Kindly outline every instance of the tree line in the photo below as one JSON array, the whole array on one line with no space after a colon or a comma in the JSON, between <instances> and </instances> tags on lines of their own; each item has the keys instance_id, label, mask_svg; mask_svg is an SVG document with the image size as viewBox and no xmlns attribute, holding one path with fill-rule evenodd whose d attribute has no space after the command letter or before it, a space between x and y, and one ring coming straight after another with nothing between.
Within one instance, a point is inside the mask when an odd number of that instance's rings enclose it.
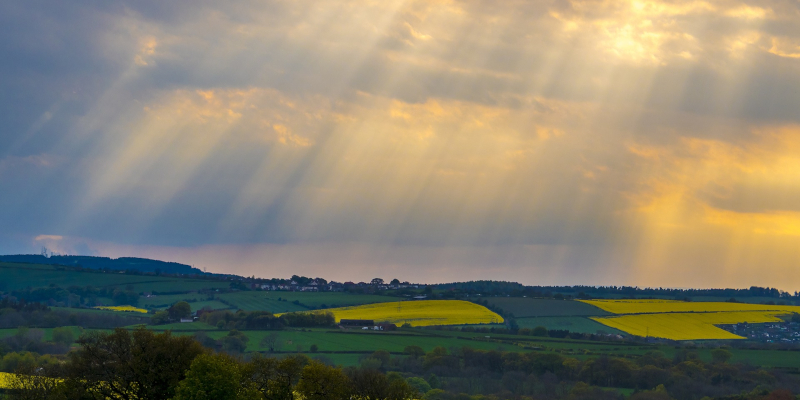
<instances>
[{"instance_id":1,"label":"tree line","mask_svg":"<svg viewBox=\"0 0 800 400\"><path fill-rule=\"evenodd\" d=\"M80 348L69 353L58 363L49 358L19 363L15 387L8 395L13 399L69 400L74 399L162 399L189 400L212 399L254 399L309 400L336 399L391 400L412 399L435 400L623 400L621 392L608 388L624 388L635 391L630 400L684 400L719 399L756 400L795 399L794 393L800 393L800 376L732 362L733 352L720 347L711 351L712 361L703 361L691 349L680 349L670 358L657 349L635 357L592 357L580 359L544 352L517 352L437 347L427 352L419 346L407 346L401 355L378 350L361 358L358 367L335 367L323 358L315 359L299 354L276 358L256 355L246 359L206 348L190 336L174 336L169 332L157 333L144 329L127 330L119 328L111 332L92 332L79 338Z\"/></svg>"},{"instance_id":2,"label":"tree line","mask_svg":"<svg viewBox=\"0 0 800 400\"><path fill-rule=\"evenodd\" d=\"M294 355L280 359L257 356L247 360L207 350L189 336L177 337L168 332L158 334L142 328L131 331L119 328L110 333L93 332L79 339L80 349L69 353L64 363L44 365L19 369L8 396L12 399L32 399L55 400L86 399L218 400L261 399L290 400L297 398L309 400L337 399L392 400L405 400L419 397L418 391L399 374L386 374L372 367L344 368L331 366L303 355Z\"/></svg>"}]
</instances>

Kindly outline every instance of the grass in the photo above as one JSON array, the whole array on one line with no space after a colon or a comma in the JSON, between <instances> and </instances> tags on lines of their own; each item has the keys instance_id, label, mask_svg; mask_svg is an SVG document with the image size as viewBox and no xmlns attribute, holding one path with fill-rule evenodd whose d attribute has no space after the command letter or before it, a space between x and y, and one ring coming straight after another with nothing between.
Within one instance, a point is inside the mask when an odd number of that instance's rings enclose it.
<instances>
[{"instance_id":1,"label":"grass","mask_svg":"<svg viewBox=\"0 0 800 400\"><path fill-rule=\"evenodd\" d=\"M0 329L0 339L6 338L14 335L18 332L18 328L7 328L5 329ZM32 329L37 329L43 331L44 334L42 339L46 341L52 341L52 332L54 328L29 328ZM83 328L75 326L69 326L73 333L75 340L84 332Z\"/></svg>"},{"instance_id":2,"label":"grass","mask_svg":"<svg viewBox=\"0 0 800 400\"><path fill-rule=\"evenodd\" d=\"M268 311L274 313L280 313L316 309L333 308L387 302L393 302L399 299L395 297L372 295L364 295L335 292L299 292L269 291L243 291L218 295L219 298L231 304L236 308L248 311Z\"/></svg>"},{"instance_id":3,"label":"grass","mask_svg":"<svg viewBox=\"0 0 800 400\"><path fill-rule=\"evenodd\" d=\"M529 317L562 316L596 316L611 315L612 313L587 303L578 301L568 300L541 299L517 297L488 297L486 299L491 305L502 308L503 311L512 313L516 318Z\"/></svg>"},{"instance_id":4,"label":"grass","mask_svg":"<svg viewBox=\"0 0 800 400\"><path fill-rule=\"evenodd\" d=\"M594 334L600 331L612 334L623 334L624 332L614 328L610 327L586 317L559 316L555 317L529 317L516 319L520 328L528 328L532 329L539 326L542 326L548 329L568 330L572 332L587 333Z\"/></svg>"},{"instance_id":5,"label":"grass","mask_svg":"<svg viewBox=\"0 0 800 400\"><path fill-rule=\"evenodd\" d=\"M99 271L87 272L70 270L62 267L33 264L12 263L2 262L0 266L0 273L4 278L0 285L0 290L7 291L20 290L29 287L44 287L54 284L62 287L77 286L84 287L88 285L96 287L104 287L117 286L121 288L130 288L137 292L156 291L160 292L193 291L204 289L228 288L231 284L225 281L137 275L130 275L114 271L105 272Z\"/></svg>"},{"instance_id":6,"label":"grass","mask_svg":"<svg viewBox=\"0 0 800 400\"><path fill-rule=\"evenodd\" d=\"M366 319L378 322L386 322L401 325L407 323L413 326L448 325L473 324L483 324L503 322L503 318L499 315L482 306L470 302L458 300L422 300L418 301L399 301L388 303L369 304L359 306L329 309L334 315L337 321L344 319Z\"/></svg>"}]
</instances>

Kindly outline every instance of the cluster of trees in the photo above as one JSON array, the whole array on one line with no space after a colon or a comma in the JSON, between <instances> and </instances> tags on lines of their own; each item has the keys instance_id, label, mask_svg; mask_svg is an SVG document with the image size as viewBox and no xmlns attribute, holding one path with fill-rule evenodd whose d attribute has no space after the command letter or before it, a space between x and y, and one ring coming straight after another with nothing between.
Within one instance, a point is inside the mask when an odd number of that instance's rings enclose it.
<instances>
[{"instance_id":1,"label":"cluster of trees","mask_svg":"<svg viewBox=\"0 0 800 400\"><path fill-rule=\"evenodd\" d=\"M249 311L240 310L233 312L226 310L201 312L197 320L221 329L256 330L278 330L288 326L293 327L328 327L335 326L335 317L330 311L322 311L286 313L278 317L266 311ZM168 310L157 313L150 321L154 324L162 324L174 319L172 310L184 302L179 302Z\"/></svg>"},{"instance_id":2,"label":"cluster of trees","mask_svg":"<svg viewBox=\"0 0 800 400\"><path fill-rule=\"evenodd\" d=\"M160 325L172 322L178 322L182 319L192 318L192 312L190 304L185 301L178 301L166 310L156 312L150 319L150 323L154 325Z\"/></svg>"},{"instance_id":3,"label":"cluster of trees","mask_svg":"<svg viewBox=\"0 0 800 400\"><path fill-rule=\"evenodd\" d=\"M443 291L442 295L448 297L456 297L464 295L477 295L502 296L546 298L562 299L569 298L587 299L596 298L606 298L612 296L637 297L665 296L676 299L689 300L696 296L707 296L731 298L738 298L759 297L772 298L776 301L795 301L800 300L800 292L789 293L775 288L753 286L746 289L685 289L663 288L644 288L625 286L525 286L515 282L495 281L470 281L441 284L435 285L436 289Z\"/></svg>"},{"instance_id":4,"label":"cluster of trees","mask_svg":"<svg viewBox=\"0 0 800 400\"><path fill-rule=\"evenodd\" d=\"M582 340L605 341L619 341L624 339L617 338L615 335L604 334L601 330L596 334L575 332L564 329L548 329L542 326L531 328L519 328L510 323L508 327L496 326L480 327L482 326L466 326L462 327L452 326L432 326L424 327L424 329L447 331L476 332L490 334L502 334L541 337L566 338Z\"/></svg>"},{"instance_id":5,"label":"cluster of trees","mask_svg":"<svg viewBox=\"0 0 800 400\"><path fill-rule=\"evenodd\" d=\"M62 363L47 357L39 358L29 353L13 353L0 359L0 365L14 365L19 375L11 394L15 399L174 399L178 400L223 399L348 399L499 400L503 399L578 400L622 400L620 392L608 388L627 388L635 391L629 400L694 400L718 398L746 400L795 399L791 393L800 393L800 377L746 365L731 363L732 352L721 348L712 350L712 361L704 361L688 349L678 350L672 358L659 351L651 351L637 358L597 357L581 360L552 353L484 351L465 347L450 349L438 347L428 352L417 346L406 346L403 355L392 356L388 351L380 350L362 358L359 367L340 368L297 354L280 359L256 356L246 360L204 348L199 341L188 336L174 337L169 332L157 334L142 328L132 331L118 329L110 333L94 332L79 339L80 348L68 354ZM236 330L219 340L233 342L246 337Z\"/></svg>"},{"instance_id":6,"label":"cluster of trees","mask_svg":"<svg viewBox=\"0 0 800 400\"><path fill-rule=\"evenodd\" d=\"M373 368L337 368L301 355L290 356L282 359L255 357L247 361L224 354L207 351L190 337L174 337L169 332L157 334L142 328L132 331L117 329L111 333L93 333L80 339L81 348L69 354L65 362L19 369L10 395L11 399L49 399L53 400L118 398L123 399L227 400L292 399L299 397L308 400L371 399L404 400L418 397L417 391L399 374L385 374Z\"/></svg>"},{"instance_id":7,"label":"cluster of trees","mask_svg":"<svg viewBox=\"0 0 800 400\"><path fill-rule=\"evenodd\" d=\"M627 388L636 390L631 400L653 400L724 398L745 400L770 398L771 393L800 393L800 380L797 376L730 362L732 353L724 348L712 351L712 362L705 362L699 359L696 353L686 350L679 351L671 359L659 351L651 351L636 359L608 357L599 357L581 360L550 353L526 353L474 350L470 348L448 349L439 347L428 353L417 347L410 347L405 349L408 357L391 358L382 363L382 368L424 377L433 389L441 389L438 399L458 398L456 394L495 396L502 399L621 399L620 393L599 389L603 387Z\"/></svg>"},{"instance_id":8,"label":"cluster of trees","mask_svg":"<svg viewBox=\"0 0 800 400\"><path fill-rule=\"evenodd\" d=\"M132 315L118 315L103 313L72 312L67 310L53 310L46 306L39 303L30 303L23 300L16 301L8 297L0 301L0 328L5 329L23 326L45 328L64 326L80 326L86 328L109 328L146 323L147 317Z\"/></svg>"},{"instance_id":9,"label":"cluster of trees","mask_svg":"<svg viewBox=\"0 0 800 400\"><path fill-rule=\"evenodd\" d=\"M75 337L71 328L67 327L54 328L52 332L52 340L48 341L44 341L44 331L40 329L32 329L25 327L19 327L15 333L0 340L0 354L8 352L28 352L54 354L59 354L66 353L70 345L74 342Z\"/></svg>"}]
</instances>

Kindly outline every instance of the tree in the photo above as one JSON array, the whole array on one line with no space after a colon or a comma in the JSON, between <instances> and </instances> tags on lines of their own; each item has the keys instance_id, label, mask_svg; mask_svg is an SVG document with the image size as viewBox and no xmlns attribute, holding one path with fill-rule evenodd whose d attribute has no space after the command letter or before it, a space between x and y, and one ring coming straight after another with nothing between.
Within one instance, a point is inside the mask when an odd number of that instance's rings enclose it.
<instances>
[{"instance_id":1,"label":"tree","mask_svg":"<svg viewBox=\"0 0 800 400\"><path fill-rule=\"evenodd\" d=\"M169 315L168 311L157 311L150 319L150 324L154 325L158 325L167 324L169 321Z\"/></svg>"},{"instance_id":2,"label":"tree","mask_svg":"<svg viewBox=\"0 0 800 400\"><path fill-rule=\"evenodd\" d=\"M353 397L365 400L382 400L388 398L389 388L389 383L387 377L382 373L376 369L368 368L353 368L348 370L347 375L350 381L352 390Z\"/></svg>"},{"instance_id":3,"label":"tree","mask_svg":"<svg viewBox=\"0 0 800 400\"><path fill-rule=\"evenodd\" d=\"M416 358L421 357L425 355L424 349L419 346L412 345L410 346L406 346L403 351L404 353L409 355L411 357Z\"/></svg>"},{"instance_id":4,"label":"tree","mask_svg":"<svg viewBox=\"0 0 800 400\"><path fill-rule=\"evenodd\" d=\"M70 345L75 341L74 335L71 328L67 327L57 327L52 330L52 336L53 342L66 346Z\"/></svg>"},{"instance_id":5,"label":"tree","mask_svg":"<svg viewBox=\"0 0 800 400\"><path fill-rule=\"evenodd\" d=\"M186 374L186 378L180 382L176 391L175 400L227 400L254 399L259 396L253 384L245 378L242 366L233 358L224 354L202 354L194 359Z\"/></svg>"},{"instance_id":6,"label":"tree","mask_svg":"<svg viewBox=\"0 0 800 400\"><path fill-rule=\"evenodd\" d=\"M192 314L191 307L188 302L184 301L179 301L169 308L168 311L169 317L174 320L179 320L183 318L189 318Z\"/></svg>"},{"instance_id":7,"label":"tree","mask_svg":"<svg viewBox=\"0 0 800 400\"><path fill-rule=\"evenodd\" d=\"M426 393L432 389L429 383L422 378L418 377L411 377L407 379L407 383L421 393Z\"/></svg>"},{"instance_id":8,"label":"tree","mask_svg":"<svg viewBox=\"0 0 800 400\"><path fill-rule=\"evenodd\" d=\"M712 359L714 363L726 363L731 359L733 354L729 351L724 349L713 349L711 352Z\"/></svg>"},{"instance_id":9,"label":"tree","mask_svg":"<svg viewBox=\"0 0 800 400\"><path fill-rule=\"evenodd\" d=\"M278 333L272 332L263 338L260 343L262 346L267 347L268 351L272 353L280 348L279 337Z\"/></svg>"},{"instance_id":10,"label":"tree","mask_svg":"<svg viewBox=\"0 0 800 400\"><path fill-rule=\"evenodd\" d=\"M304 367L309 361L307 357L302 355L288 357L280 360L273 358L266 358L256 355L247 366L247 375L257 389L266 400L294 400L293 392L301 377Z\"/></svg>"},{"instance_id":11,"label":"tree","mask_svg":"<svg viewBox=\"0 0 800 400\"><path fill-rule=\"evenodd\" d=\"M399 285L400 283L399 279L395 278L396 279L392 279L390 283L392 285Z\"/></svg>"},{"instance_id":12,"label":"tree","mask_svg":"<svg viewBox=\"0 0 800 400\"><path fill-rule=\"evenodd\" d=\"M228 335L220 339L222 346L223 350L232 353L240 353L245 351L249 337L243 333L235 329L230 331Z\"/></svg>"},{"instance_id":13,"label":"tree","mask_svg":"<svg viewBox=\"0 0 800 400\"><path fill-rule=\"evenodd\" d=\"M186 373L195 357L203 353L203 347L189 336L173 337L169 331L158 334L141 327L133 331L117 328L112 333L100 332L93 332L79 339L80 349L70 354L64 369L67 375L64 382L70 398L84 398L86 393L93 393L95 398L146 399L171 399L174 395L175 389Z\"/></svg>"},{"instance_id":14,"label":"tree","mask_svg":"<svg viewBox=\"0 0 800 400\"><path fill-rule=\"evenodd\" d=\"M532 336L547 337L548 335L548 331L546 327L541 326L537 326L532 330L531 334Z\"/></svg>"},{"instance_id":15,"label":"tree","mask_svg":"<svg viewBox=\"0 0 800 400\"><path fill-rule=\"evenodd\" d=\"M296 387L297 392L306 400L342 400L350 398L350 383L347 377L340 368L331 367L317 361L312 361L303 368L302 377Z\"/></svg>"}]
</instances>

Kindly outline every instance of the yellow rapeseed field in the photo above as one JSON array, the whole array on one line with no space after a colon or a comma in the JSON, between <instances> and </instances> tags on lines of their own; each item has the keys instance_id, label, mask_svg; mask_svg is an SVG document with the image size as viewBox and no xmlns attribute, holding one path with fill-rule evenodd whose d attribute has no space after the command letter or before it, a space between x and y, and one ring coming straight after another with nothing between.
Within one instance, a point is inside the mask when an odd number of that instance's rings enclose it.
<instances>
[{"instance_id":1,"label":"yellow rapeseed field","mask_svg":"<svg viewBox=\"0 0 800 400\"><path fill-rule=\"evenodd\" d=\"M413 326L450 325L500 323L505 322L501 316L478 304L459 300L420 300L416 301L391 302L330 309L324 310L333 312L337 322L343 319L369 319L378 322L384 322L393 323L399 326L405 323L409 323Z\"/></svg>"},{"instance_id":2,"label":"yellow rapeseed field","mask_svg":"<svg viewBox=\"0 0 800 400\"><path fill-rule=\"evenodd\" d=\"M754 323L779 322L778 314L783 312L724 312L636 314L608 317L594 317L590 319L634 335L680 340L736 339L744 338L714 326L720 324L734 324L743 322Z\"/></svg>"},{"instance_id":3,"label":"yellow rapeseed field","mask_svg":"<svg viewBox=\"0 0 800 400\"><path fill-rule=\"evenodd\" d=\"M98 309L115 311L134 312L144 313L148 313L146 309L139 308L132 306L98 306L93 308Z\"/></svg>"},{"instance_id":4,"label":"yellow rapeseed field","mask_svg":"<svg viewBox=\"0 0 800 400\"><path fill-rule=\"evenodd\" d=\"M688 302L669 300L584 300L583 302L596 306L606 311L623 315L607 317L593 317L592 319L603 324L634 335L655 337L676 340L737 339L743 338L715 326L722 324L779 322L781 320L778 316L800 311L799 306L779 306L739 303L715 302Z\"/></svg>"},{"instance_id":5,"label":"yellow rapeseed field","mask_svg":"<svg viewBox=\"0 0 800 400\"><path fill-rule=\"evenodd\" d=\"M689 302L669 300L581 300L584 302L595 306L609 312L616 314L641 314L658 313L681 312L719 312L742 311L779 311L785 314L795 312L800 313L800 306L786 306L720 302Z\"/></svg>"},{"instance_id":6,"label":"yellow rapeseed field","mask_svg":"<svg viewBox=\"0 0 800 400\"><path fill-rule=\"evenodd\" d=\"M14 378L14 374L2 372L0 372L0 389L11 389Z\"/></svg>"}]
</instances>

